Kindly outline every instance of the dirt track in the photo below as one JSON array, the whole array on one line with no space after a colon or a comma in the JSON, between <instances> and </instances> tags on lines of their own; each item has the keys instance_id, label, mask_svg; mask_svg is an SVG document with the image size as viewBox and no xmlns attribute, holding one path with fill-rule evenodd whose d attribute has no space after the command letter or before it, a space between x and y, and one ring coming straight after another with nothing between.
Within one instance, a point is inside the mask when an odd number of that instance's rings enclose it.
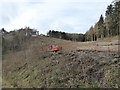
<instances>
[{"instance_id":1,"label":"dirt track","mask_svg":"<svg viewBox=\"0 0 120 90\"><path fill-rule=\"evenodd\" d=\"M120 41L116 40L117 41L103 42L95 42L88 44L90 43L86 44L88 43L84 43L84 44L77 47L77 50L85 50L98 51L111 52L120 52L119 49L120 45Z\"/></svg>"}]
</instances>

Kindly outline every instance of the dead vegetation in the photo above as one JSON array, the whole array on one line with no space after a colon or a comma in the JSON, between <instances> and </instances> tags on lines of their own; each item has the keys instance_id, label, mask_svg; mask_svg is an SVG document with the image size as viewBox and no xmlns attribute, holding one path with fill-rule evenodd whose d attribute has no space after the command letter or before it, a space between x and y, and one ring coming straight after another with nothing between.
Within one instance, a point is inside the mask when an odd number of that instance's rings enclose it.
<instances>
[{"instance_id":1,"label":"dead vegetation","mask_svg":"<svg viewBox=\"0 0 120 90\"><path fill-rule=\"evenodd\" d=\"M3 87L8 87L8 88L12 87L21 88L45 88L43 87L50 88L61 88L59 87L66 88L119 88L120 82L120 80L118 72L120 68L120 61L119 63L120 55L117 53L103 52L97 51L81 50L77 50L77 46L83 45L87 47L87 46L95 44L95 42L78 43L76 42L69 41L58 39L41 36L40 37L36 37L32 38L23 44L22 49L21 51L18 51L5 54L3 60ZM55 53L53 52L49 52L43 49L44 46L47 46L52 44L54 44L58 45L63 46L63 50Z\"/></svg>"}]
</instances>

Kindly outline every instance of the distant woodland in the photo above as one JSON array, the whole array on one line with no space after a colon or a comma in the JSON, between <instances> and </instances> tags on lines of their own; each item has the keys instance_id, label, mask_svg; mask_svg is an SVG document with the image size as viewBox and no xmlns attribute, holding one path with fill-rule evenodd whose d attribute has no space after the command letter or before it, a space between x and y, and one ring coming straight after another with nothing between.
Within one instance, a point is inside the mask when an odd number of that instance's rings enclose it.
<instances>
[{"instance_id":1,"label":"distant woodland","mask_svg":"<svg viewBox=\"0 0 120 90\"><path fill-rule=\"evenodd\" d=\"M84 34L72 34L63 32L53 31L55 30L50 30L47 34L48 36L58 38L69 40L76 41L95 41L102 38L108 37L115 36L120 34L120 27L119 29L120 25L120 1L118 2L113 2L112 4L108 5L107 9L105 13L105 17L104 19L103 15L101 15L98 22L93 26L91 26L89 30Z\"/></svg>"},{"instance_id":2,"label":"distant woodland","mask_svg":"<svg viewBox=\"0 0 120 90\"><path fill-rule=\"evenodd\" d=\"M47 36L52 37L63 39L67 40L76 41L85 41L85 37L84 34L78 34L68 33L56 31L52 30L53 31L50 30L47 34Z\"/></svg>"}]
</instances>

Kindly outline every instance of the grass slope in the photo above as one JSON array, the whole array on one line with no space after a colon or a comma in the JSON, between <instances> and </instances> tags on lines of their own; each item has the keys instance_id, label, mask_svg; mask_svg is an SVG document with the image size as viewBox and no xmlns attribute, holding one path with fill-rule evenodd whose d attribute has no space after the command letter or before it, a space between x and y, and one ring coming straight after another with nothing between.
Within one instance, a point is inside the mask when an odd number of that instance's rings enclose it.
<instances>
[{"instance_id":1,"label":"grass slope","mask_svg":"<svg viewBox=\"0 0 120 90\"><path fill-rule=\"evenodd\" d=\"M120 82L119 73L118 73L120 64L119 60L120 58L119 54L115 53L102 52L94 51L77 50L77 47L84 46L94 45L96 42L89 42L81 43L69 41L58 39L41 36L39 37L31 38L30 40L23 44L23 47L21 51L14 52L8 53L3 56L3 87L8 87L8 88L12 87L21 88L34 88L32 87L39 88L43 87L52 88L60 88L58 87L67 88L89 88L87 87L96 88L101 88L105 87L110 88L119 88ZM49 52L45 50L44 51L44 47L50 45L54 45L52 44L58 45L63 47L63 50L55 53Z\"/></svg>"}]
</instances>

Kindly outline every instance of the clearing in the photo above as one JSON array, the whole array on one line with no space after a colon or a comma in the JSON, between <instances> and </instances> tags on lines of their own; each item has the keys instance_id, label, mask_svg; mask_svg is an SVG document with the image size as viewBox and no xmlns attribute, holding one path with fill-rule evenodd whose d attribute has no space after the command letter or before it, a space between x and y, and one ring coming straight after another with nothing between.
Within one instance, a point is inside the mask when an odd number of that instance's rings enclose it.
<instances>
[{"instance_id":1,"label":"clearing","mask_svg":"<svg viewBox=\"0 0 120 90\"><path fill-rule=\"evenodd\" d=\"M101 40L90 42L76 42L47 37L41 36L37 37L32 38L25 43L23 44L23 48L19 51L7 53L3 56L3 78L2 76L3 82L3 87L6 88L45 88L43 87L50 88L61 88L59 87L66 88L116 88L120 88L120 79L118 71L120 70L120 61L119 48L118 48L120 44L117 38L119 37L109 38L107 38L103 40ZM56 52L50 52L46 50L44 50L44 47L55 44L54 45L62 46L64 50Z\"/></svg>"}]
</instances>

